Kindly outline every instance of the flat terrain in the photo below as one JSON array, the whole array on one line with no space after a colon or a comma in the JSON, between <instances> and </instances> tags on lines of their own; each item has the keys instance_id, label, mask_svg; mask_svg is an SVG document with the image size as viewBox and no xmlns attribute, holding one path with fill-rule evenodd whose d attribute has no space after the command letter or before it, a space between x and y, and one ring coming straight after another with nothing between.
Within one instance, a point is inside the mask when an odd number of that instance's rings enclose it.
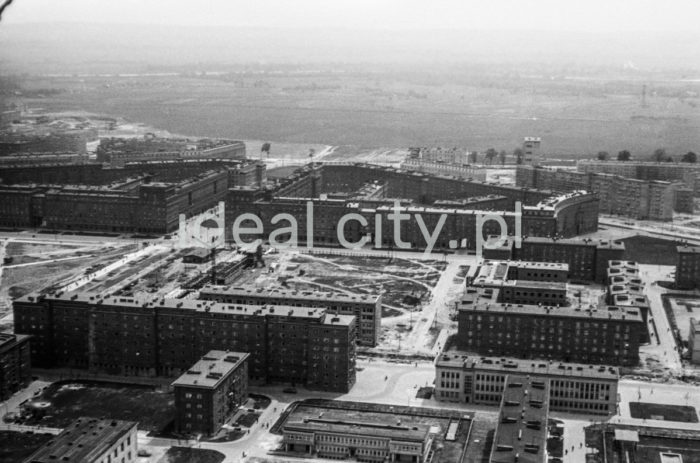
<instances>
[{"instance_id":1,"label":"flat terrain","mask_svg":"<svg viewBox=\"0 0 700 463\"><path fill-rule=\"evenodd\" d=\"M187 135L273 141L273 156L284 155L285 147L276 148L275 142L297 143L316 148L320 145L344 145L346 154L355 150L403 148L410 146L459 146L482 151L492 147L510 152L527 136L543 136L543 152L550 157L592 156L602 149L613 153L628 148L635 156L648 157L657 147L664 147L672 154L684 153L700 145L700 113L697 109L700 83L671 79L656 81L653 93L650 89L646 107L641 105L642 81L612 78L553 76L538 73L523 75L517 72L495 72L484 69L462 74L457 70L422 74L413 67L410 72L298 73L275 72L226 74L219 76L86 76L25 79L27 88L52 88L66 91L24 101L30 107L41 107L51 111L80 110L123 117L174 133ZM251 145L249 152L257 157L260 148Z\"/></svg>"},{"instance_id":2,"label":"flat terrain","mask_svg":"<svg viewBox=\"0 0 700 463\"><path fill-rule=\"evenodd\" d=\"M44 241L38 238L34 240L8 240L3 248L5 256L12 258L12 262L4 265L0 274L0 315L10 307L10 300L31 292L59 286L82 275L88 269L95 270L119 259L126 253L136 249L135 244L127 242L105 244L93 241L82 245L64 243L48 238Z\"/></svg>"},{"instance_id":3,"label":"flat terrain","mask_svg":"<svg viewBox=\"0 0 700 463\"><path fill-rule=\"evenodd\" d=\"M676 253L677 242L669 239L663 239L646 236L639 235L621 239L625 244L625 258L642 264L665 265L676 265L677 261L677 251Z\"/></svg>"},{"instance_id":4,"label":"flat terrain","mask_svg":"<svg viewBox=\"0 0 700 463\"><path fill-rule=\"evenodd\" d=\"M171 447L159 461L158 459L158 463L220 463L225 459L225 455L214 450L185 447Z\"/></svg>"},{"instance_id":5,"label":"flat terrain","mask_svg":"<svg viewBox=\"0 0 700 463\"><path fill-rule=\"evenodd\" d=\"M696 411L693 407L642 402L632 402L629 404L631 417L641 419L653 419L679 422L694 423L698 423L698 416Z\"/></svg>"},{"instance_id":6,"label":"flat terrain","mask_svg":"<svg viewBox=\"0 0 700 463\"><path fill-rule=\"evenodd\" d=\"M81 416L86 416L100 418L105 417L123 420L138 421L140 430L159 431L165 428L174 418L174 398L172 394L155 391L152 388L101 383L62 383L58 382L48 387L36 400L51 402L51 407L45 418L38 420L31 420L23 424L39 424L43 426L62 428Z\"/></svg>"}]
</instances>

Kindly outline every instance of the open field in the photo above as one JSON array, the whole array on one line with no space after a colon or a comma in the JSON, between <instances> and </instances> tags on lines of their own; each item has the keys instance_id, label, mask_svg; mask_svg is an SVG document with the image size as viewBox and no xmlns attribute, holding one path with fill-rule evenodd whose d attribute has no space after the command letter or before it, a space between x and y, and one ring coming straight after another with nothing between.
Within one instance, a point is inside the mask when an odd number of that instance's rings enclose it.
<instances>
[{"instance_id":1,"label":"open field","mask_svg":"<svg viewBox=\"0 0 700 463\"><path fill-rule=\"evenodd\" d=\"M640 158L647 157L658 147L665 147L670 154L684 153L700 145L697 83L668 80L655 83L660 91L649 95L646 108L639 103L643 83L631 80L557 79L542 75L527 76L491 75L485 70L478 76L451 74L444 76L417 73L413 72L323 73L300 74L287 72L199 76L65 77L26 79L27 88L59 88L66 92L26 101L27 105L55 111L79 110L124 117L178 134L273 141L273 156L284 156L285 147L276 148L275 142L298 143L309 147L321 145L345 145L346 151L432 145L459 146L482 151L490 147L512 151L525 136L542 136L544 154L551 157L592 156L600 150L612 152L627 149ZM249 146L250 155L258 156L259 146Z\"/></svg>"},{"instance_id":2,"label":"open field","mask_svg":"<svg viewBox=\"0 0 700 463\"><path fill-rule=\"evenodd\" d=\"M665 265L676 265L677 261L676 242L672 240L663 239L639 235L621 239L625 244L625 258L642 264Z\"/></svg>"},{"instance_id":3,"label":"open field","mask_svg":"<svg viewBox=\"0 0 700 463\"><path fill-rule=\"evenodd\" d=\"M282 250L265 256L266 268L253 268L245 270L234 284L238 286L271 287L290 288L300 290L334 291L351 294L383 294L383 315L389 317L419 308L427 299L431 288L435 286L446 264L442 261L378 257L372 256L354 256L349 253L329 254L304 254L294 251Z\"/></svg>"},{"instance_id":4,"label":"open field","mask_svg":"<svg viewBox=\"0 0 700 463\"><path fill-rule=\"evenodd\" d=\"M698 423L698 416L696 410L690 406L683 406L652 403L640 402L631 402L629 405L632 418L647 419L652 419L668 421L672 421L690 423Z\"/></svg>"},{"instance_id":5,"label":"open field","mask_svg":"<svg viewBox=\"0 0 700 463\"><path fill-rule=\"evenodd\" d=\"M104 266L121 258L125 253L135 249L132 243L125 242L119 245L106 245L96 242L92 242L85 245L79 245L56 243L35 243L16 241L10 241L5 247L5 252L8 257L12 257L12 262L4 266L0 283L0 307L9 307L11 299L36 291L59 285L80 276L89 268L95 269Z\"/></svg>"},{"instance_id":6,"label":"open field","mask_svg":"<svg viewBox=\"0 0 700 463\"><path fill-rule=\"evenodd\" d=\"M29 419L25 424L39 424L43 426L63 428L79 417L84 416L135 421L139 423L139 429L158 432L165 428L174 418L174 396L170 393L158 392L149 387L131 386L105 383L57 382L48 387L36 400L51 402L51 408L43 419Z\"/></svg>"}]
</instances>

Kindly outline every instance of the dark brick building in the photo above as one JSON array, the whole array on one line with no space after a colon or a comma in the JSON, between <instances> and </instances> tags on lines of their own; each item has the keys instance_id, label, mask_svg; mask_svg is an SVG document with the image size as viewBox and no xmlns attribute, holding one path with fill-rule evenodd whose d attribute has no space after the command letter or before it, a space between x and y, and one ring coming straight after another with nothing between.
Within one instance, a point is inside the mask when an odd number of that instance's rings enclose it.
<instances>
[{"instance_id":1,"label":"dark brick building","mask_svg":"<svg viewBox=\"0 0 700 463\"><path fill-rule=\"evenodd\" d=\"M678 288L687 289L700 288L700 246L678 246L677 251L678 259L676 269L676 284Z\"/></svg>"},{"instance_id":2,"label":"dark brick building","mask_svg":"<svg viewBox=\"0 0 700 463\"><path fill-rule=\"evenodd\" d=\"M291 382L314 389L347 392L355 382L355 346L357 333L354 316L330 314L327 309L272 305L258 306L216 303L212 301L169 299L142 299L127 297L109 297L94 293L60 293L41 296L28 295L14 301L15 332L33 335L37 340L31 344L32 362L39 367L67 367L128 376L175 376L181 374L203 355L212 350L228 350L251 353L249 368L251 378L271 382Z\"/></svg>"},{"instance_id":3,"label":"dark brick building","mask_svg":"<svg viewBox=\"0 0 700 463\"><path fill-rule=\"evenodd\" d=\"M231 225L237 217L245 213L254 214L263 221L263 240L277 227L271 219L280 213L290 213L297 221L299 241L303 243L310 239L318 246L340 246L337 225L341 217L351 213L361 216L365 223L353 220L346 223L344 229L346 240L352 244L368 236L375 247L395 248L393 223L389 215L394 213L394 197L400 204L399 212L411 216L401 223L400 238L414 250L423 250L428 246L417 217L420 216L428 230L434 230L441 219L444 223L434 245L435 250L448 250L460 247L476 249L477 221L488 210L505 221L509 233L516 233L516 203L521 203L521 233L532 236L572 236L597 230L598 200L592 195L580 192L552 197L551 192L432 175L361 164L306 166L272 188L259 191L248 188L230 189L226 210L226 225ZM379 182L382 186L382 197L367 200L354 193L365 190L368 182ZM491 219L483 223L484 235L500 233L499 224ZM307 230L307 202L313 203L313 230ZM475 202L468 198L483 198ZM464 201L454 202L461 197Z\"/></svg>"},{"instance_id":4,"label":"dark brick building","mask_svg":"<svg viewBox=\"0 0 700 463\"><path fill-rule=\"evenodd\" d=\"M176 431L185 434L198 434L211 435L216 433L228 419L247 398L248 392L248 360L249 354L243 353L220 351L210 351L185 372L172 384L174 391L176 415Z\"/></svg>"},{"instance_id":5,"label":"dark brick building","mask_svg":"<svg viewBox=\"0 0 700 463\"><path fill-rule=\"evenodd\" d=\"M483 255L486 259L517 260L540 262L556 262L569 264L569 279L587 280L605 283L607 276L608 260L623 260L625 251L624 243L618 241L583 239L556 239L541 237L525 237L521 242L520 248L516 247L513 238L508 239L500 246L493 249L485 249ZM495 244L495 238L488 241Z\"/></svg>"},{"instance_id":6,"label":"dark brick building","mask_svg":"<svg viewBox=\"0 0 700 463\"><path fill-rule=\"evenodd\" d=\"M178 229L180 213L190 217L211 208L227 197L229 187L261 184L264 179L264 166L256 163L247 164L241 161L225 160L190 160L132 163L119 168L90 164L70 166L62 165L41 165L0 168L0 225L16 227L40 227L55 229L123 232L167 233Z\"/></svg>"},{"instance_id":7,"label":"dark brick building","mask_svg":"<svg viewBox=\"0 0 700 463\"><path fill-rule=\"evenodd\" d=\"M459 306L457 343L461 349L485 355L558 360L569 362L618 365L636 365L639 360L639 346L642 330L647 329L637 308L600 307L596 310L586 310L570 307L554 307L519 304L505 304L487 301L475 302L470 298L465 298Z\"/></svg>"},{"instance_id":8,"label":"dark brick building","mask_svg":"<svg viewBox=\"0 0 700 463\"><path fill-rule=\"evenodd\" d=\"M198 298L204 300L211 300L224 303L263 305L268 304L327 308L330 313L354 316L357 324L357 339L360 344L371 346L376 346L381 332L381 315L382 299L381 295L349 295L341 293L276 289L255 289L236 287L217 287L209 286L202 289L199 293Z\"/></svg>"},{"instance_id":9,"label":"dark brick building","mask_svg":"<svg viewBox=\"0 0 700 463\"><path fill-rule=\"evenodd\" d=\"M27 385L31 380L30 337L25 335L16 335L5 333L0 333L0 400L4 401L10 398L13 394Z\"/></svg>"}]
</instances>

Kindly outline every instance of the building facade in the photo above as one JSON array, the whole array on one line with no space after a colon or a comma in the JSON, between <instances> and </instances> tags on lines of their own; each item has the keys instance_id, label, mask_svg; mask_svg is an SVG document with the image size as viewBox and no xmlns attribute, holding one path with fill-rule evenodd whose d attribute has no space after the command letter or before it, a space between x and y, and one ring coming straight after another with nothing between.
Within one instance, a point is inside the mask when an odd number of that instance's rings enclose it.
<instances>
[{"instance_id":1,"label":"building facade","mask_svg":"<svg viewBox=\"0 0 700 463\"><path fill-rule=\"evenodd\" d=\"M250 377L259 381L292 383L313 389L346 392L355 384L355 349L357 333L354 316L330 314L327 309L318 308L265 305L222 304L211 301L179 299L115 297L86 292L40 295L31 294L14 300L15 332L33 335L37 341L31 343L32 363L43 368L66 367L127 376L179 376L203 355L212 350L231 350L251 353L249 364Z\"/></svg>"},{"instance_id":2,"label":"building facade","mask_svg":"<svg viewBox=\"0 0 700 463\"><path fill-rule=\"evenodd\" d=\"M202 300L207 300L225 303L260 305L282 305L327 308L329 313L354 316L356 321L358 342L363 345L376 346L381 334L381 317L382 299L381 295L349 295L341 293L313 291L302 291L278 289L249 288L226 286L227 287L207 286L200 291L197 297Z\"/></svg>"},{"instance_id":3,"label":"building facade","mask_svg":"<svg viewBox=\"0 0 700 463\"><path fill-rule=\"evenodd\" d=\"M617 413L617 391L619 379L619 369L611 366L524 360L474 356L462 351L448 351L443 353L436 359L435 399L439 401L443 401L497 406L503 399L504 386L509 375L527 376L534 380L546 382L550 387L549 404L550 410L571 413L610 415Z\"/></svg>"},{"instance_id":4,"label":"building facade","mask_svg":"<svg viewBox=\"0 0 700 463\"><path fill-rule=\"evenodd\" d=\"M558 239L538 237L524 237L520 243L520 247L517 246L513 238L506 239L498 245L497 238L489 238L483 254L484 258L489 259L530 261L539 262L564 263L569 266L569 279L594 281L605 284L607 276L608 260L623 260L625 252L624 242L618 241L583 239Z\"/></svg>"},{"instance_id":5,"label":"building facade","mask_svg":"<svg viewBox=\"0 0 700 463\"><path fill-rule=\"evenodd\" d=\"M551 190L561 192L567 192L579 190L587 191L596 195L600 201L599 208L601 213L623 216L641 220L653 220L666 221L672 219L676 198L675 191L678 185L669 181L637 178L605 173L578 172L564 169L553 169L523 165L516 168L516 186Z\"/></svg>"},{"instance_id":6,"label":"building facade","mask_svg":"<svg viewBox=\"0 0 700 463\"><path fill-rule=\"evenodd\" d=\"M25 335L15 335L7 333L0 333L0 401L4 401L8 399L16 392L27 386L31 381L31 364L30 337Z\"/></svg>"},{"instance_id":7,"label":"building facade","mask_svg":"<svg viewBox=\"0 0 700 463\"><path fill-rule=\"evenodd\" d=\"M457 343L461 349L490 356L505 356L571 362L634 366L639 363L639 343L643 337L641 333L646 327L638 309L605 306L594 309L583 309L576 307L556 307L550 306L498 303L487 300L475 301L465 297L458 308L458 326Z\"/></svg>"},{"instance_id":8,"label":"building facade","mask_svg":"<svg viewBox=\"0 0 700 463\"><path fill-rule=\"evenodd\" d=\"M689 289L700 288L700 246L685 246L677 246L677 259L675 283L678 288L683 289Z\"/></svg>"},{"instance_id":9,"label":"building facade","mask_svg":"<svg viewBox=\"0 0 700 463\"><path fill-rule=\"evenodd\" d=\"M190 435L195 434L212 435L219 431L236 410L244 403L248 395L248 353L243 353L220 351L210 351L184 373L172 384L175 398L176 420L176 428L177 432Z\"/></svg>"}]
</instances>

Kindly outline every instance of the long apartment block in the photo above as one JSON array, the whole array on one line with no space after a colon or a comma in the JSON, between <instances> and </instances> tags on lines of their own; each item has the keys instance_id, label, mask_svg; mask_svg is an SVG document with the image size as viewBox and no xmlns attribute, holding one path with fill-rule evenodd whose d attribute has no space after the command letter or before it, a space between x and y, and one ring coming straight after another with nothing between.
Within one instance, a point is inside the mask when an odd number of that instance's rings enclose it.
<instances>
[{"instance_id":1,"label":"long apartment block","mask_svg":"<svg viewBox=\"0 0 700 463\"><path fill-rule=\"evenodd\" d=\"M458 306L458 327L457 342L461 349L485 355L514 357L618 365L636 365L639 361L639 344L646 326L639 309L605 306L595 309L495 302L497 297L495 290L490 297L476 299L466 296Z\"/></svg>"},{"instance_id":2,"label":"long apartment block","mask_svg":"<svg viewBox=\"0 0 700 463\"><path fill-rule=\"evenodd\" d=\"M474 356L462 351L448 351L441 354L436 361L435 398L440 401L444 401L485 405L498 405L502 400L506 378L510 375L527 376L533 380L546 381L550 387L549 410L574 413L609 415L616 412L619 369L611 366L488 357Z\"/></svg>"},{"instance_id":3,"label":"long apartment block","mask_svg":"<svg viewBox=\"0 0 700 463\"><path fill-rule=\"evenodd\" d=\"M33 365L47 368L66 367L127 376L177 376L184 372L203 355L212 350L227 350L251 353L249 369L251 378L269 382L286 382L321 390L347 392L355 382L355 349L357 333L354 316L334 314L323 308L276 305L225 304L213 301L103 296L98 293L77 292L25 296L13 302L16 333L32 335L31 356Z\"/></svg>"},{"instance_id":4,"label":"long apartment block","mask_svg":"<svg viewBox=\"0 0 700 463\"><path fill-rule=\"evenodd\" d=\"M319 307L327 309L329 313L354 316L356 321L358 342L363 345L376 346L381 333L381 315L382 299L381 295L351 295L334 292L300 291L294 290L212 286L207 286L200 291L198 298L202 300L209 300L226 303L259 305L272 304L279 304L292 306Z\"/></svg>"}]
</instances>

